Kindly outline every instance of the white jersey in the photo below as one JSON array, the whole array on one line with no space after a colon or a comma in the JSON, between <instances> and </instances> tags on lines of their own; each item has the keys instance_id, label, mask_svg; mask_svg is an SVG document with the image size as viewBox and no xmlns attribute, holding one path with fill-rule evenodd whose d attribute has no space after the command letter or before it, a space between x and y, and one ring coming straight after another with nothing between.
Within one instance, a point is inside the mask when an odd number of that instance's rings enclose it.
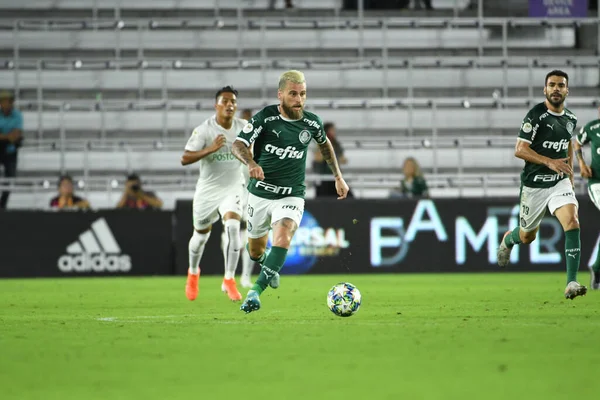
<instances>
[{"instance_id":1,"label":"white jersey","mask_svg":"<svg viewBox=\"0 0 600 400\"><path fill-rule=\"evenodd\" d=\"M233 118L232 129L226 130L216 122L216 116L214 115L194 129L185 147L185 150L192 151L198 151L210 146L217 136L221 134L226 135L226 145L222 147L216 152L205 157L199 161L199 168L200 172L198 181L197 188L212 190L219 188L227 189L233 186L245 184L245 179L243 173L244 166L231 152L233 143L242 129L247 124L246 120L238 118Z\"/></svg>"}]
</instances>

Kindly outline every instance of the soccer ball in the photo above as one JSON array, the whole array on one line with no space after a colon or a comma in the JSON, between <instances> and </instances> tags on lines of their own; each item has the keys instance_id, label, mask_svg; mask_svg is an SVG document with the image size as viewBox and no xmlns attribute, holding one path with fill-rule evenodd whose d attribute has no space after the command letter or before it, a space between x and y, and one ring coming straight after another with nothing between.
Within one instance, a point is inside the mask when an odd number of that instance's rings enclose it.
<instances>
[{"instance_id":1,"label":"soccer ball","mask_svg":"<svg viewBox=\"0 0 600 400\"><path fill-rule=\"evenodd\" d=\"M348 317L357 312L361 304L361 294L357 287L350 283L346 282L335 284L329 291L327 297L327 304L330 310L336 315L342 317Z\"/></svg>"}]
</instances>

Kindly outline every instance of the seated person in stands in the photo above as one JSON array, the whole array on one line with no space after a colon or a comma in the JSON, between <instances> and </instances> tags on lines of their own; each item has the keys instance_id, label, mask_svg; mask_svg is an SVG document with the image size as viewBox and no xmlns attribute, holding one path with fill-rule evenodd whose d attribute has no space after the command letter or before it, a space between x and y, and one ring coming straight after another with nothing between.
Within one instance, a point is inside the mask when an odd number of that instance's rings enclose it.
<instances>
[{"instance_id":1,"label":"seated person in stands","mask_svg":"<svg viewBox=\"0 0 600 400\"><path fill-rule=\"evenodd\" d=\"M54 209L87 209L91 206L88 201L74 194L73 181L71 177L67 175L64 175L59 178L58 187L58 195L50 200L50 207Z\"/></svg>"},{"instance_id":2,"label":"seated person in stands","mask_svg":"<svg viewBox=\"0 0 600 400\"><path fill-rule=\"evenodd\" d=\"M410 198L415 197L429 197L428 188L418 163L413 157L410 157L405 159L403 166L404 179L402 179L399 190L392 192L392 197L406 197Z\"/></svg>"},{"instance_id":3,"label":"seated person in stands","mask_svg":"<svg viewBox=\"0 0 600 400\"><path fill-rule=\"evenodd\" d=\"M132 174L127 177L125 185L125 189L121 198L116 208L129 209L158 209L162 208L163 202L152 192L143 191L140 177L136 174Z\"/></svg>"}]
</instances>

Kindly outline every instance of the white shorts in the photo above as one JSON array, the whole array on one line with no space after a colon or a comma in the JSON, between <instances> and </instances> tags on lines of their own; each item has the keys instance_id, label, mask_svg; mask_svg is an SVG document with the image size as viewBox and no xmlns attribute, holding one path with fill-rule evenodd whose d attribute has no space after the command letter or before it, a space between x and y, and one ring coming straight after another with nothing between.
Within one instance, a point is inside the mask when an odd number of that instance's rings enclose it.
<instances>
[{"instance_id":1,"label":"white shorts","mask_svg":"<svg viewBox=\"0 0 600 400\"><path fill-rule=\"evenodd\" d=\"M532 188L524 186L522 188L520 198L520 222L521 230L528 232L534 231L540 224L544 216L547 208L553 216L556 210L561 207L568 204L573 204L578 207L578 203L569 179L564 179L551 188Z\"/></svg>"},{"instance_id":2,"label":"white shorts","mask_svg":"<svg viewBox=\"0 0 600 400\"><path fill-rule=\"evenodd\" d=\"M228 212L233 212L243 217L246 201L246 189L241 185L231 188L221 188L218 191L196 190L193 201L193 224L195 230L202 230L207 228L216 222L224 215Z\"/></svg>"},{"instance_id":3,"label":"white shorts","mask_svg":"<svg viewBox=\"0 0 600 400\"><path fill-rule=\"evenodd\" d=\"M248 221L247 223L248 237L254 239L262 237L268 234L272 224L284 218L290 218L299 226L303 216L305 200L298 197L287 197L275 200L265 199L248 193L248 205L247 209Z\"/></svg>"},{"instance_id":4,"label":"white shorts","mask_svg":"<svg viewBox=\"0 0 600 400\"><path fill-rule=\"evenodd\" d=\"M588 184L588 193L591 200L596 207L600 210L600 183L596 183L592 184Z\"/></svg>"}]
</instances>

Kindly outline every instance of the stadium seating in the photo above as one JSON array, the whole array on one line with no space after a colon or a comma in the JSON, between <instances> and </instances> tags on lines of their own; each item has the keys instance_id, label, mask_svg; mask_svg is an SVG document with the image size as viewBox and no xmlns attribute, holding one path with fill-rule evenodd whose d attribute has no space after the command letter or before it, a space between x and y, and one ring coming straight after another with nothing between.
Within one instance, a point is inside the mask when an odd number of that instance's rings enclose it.
<instances>
[{"instance_id":1,"label":"stadium seating","mask_svg":"<svg viewBox=\"0 0 600 400\"><path fill-rule=\"evenodd\" d=\"M62 169L80 177L93 203L109 206L118 200L119 190L111 186L131 170L139 171L170 205L177 196L189 197L196 174L196 167L182 168L179 164L181 149L193 127L212 114L213 92L220 86L231 84L240 90L240 108L257 109L274 101L277 79L282 70L293 68L305 70L309 85L308 108L336 124L350 164L344 166L356 188L356 196L385 197L396 183L403 159L408 155L417 157L431 182L433 195L513 195L521 163L512 156L514 136L528 107L541 99L541 82L547 70L558 66L571 74L569 107L584 121L596 118L599 59L593 48L577 43L576 26L569 20L546 21L512 18L455 18L469 13L467 0L434 0L435 14L366 12L364 20L341 8L341 0L296 0L296 12L270 12L266 0L219 1L91 0L38 0L24 3L0 1L0 48L0 87L15 89L25 118L26 140L19 159L20 176L10 206L39 205L40 199L26 200L26 195L42 181L50 181ZM51 194L55 188L41 185L41 193ZM595 20L582 20L578 24L594 26ZM27 185L27 179L35 179L36 185Z\"/></svg>"}]
</instances>

